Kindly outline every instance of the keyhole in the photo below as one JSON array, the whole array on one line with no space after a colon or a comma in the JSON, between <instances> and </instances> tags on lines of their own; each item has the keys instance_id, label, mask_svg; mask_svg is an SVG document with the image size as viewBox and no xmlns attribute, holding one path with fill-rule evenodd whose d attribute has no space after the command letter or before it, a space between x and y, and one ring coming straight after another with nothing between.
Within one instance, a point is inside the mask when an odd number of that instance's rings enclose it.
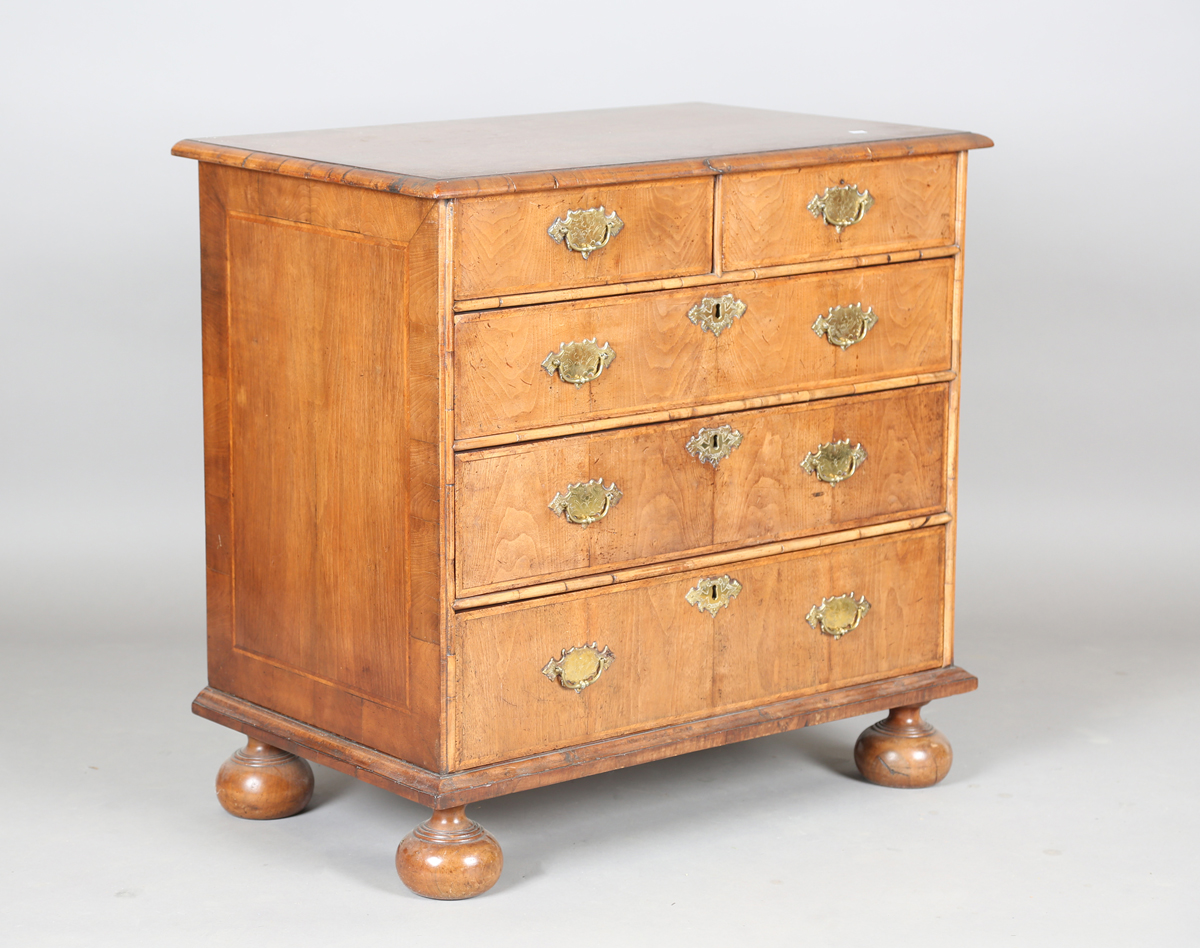
<instances>
[{"instance_id":1,"label":"keyhole","mask_svg":"<svg viewBox=\"0 0 1200 948\"><path fill-rule=\"evenodd\" d=\"M719 448L719 435L714 433L712 436L712 449L715 450Z\"/></svg>"},{"instance_id":2,"label":"keyhole","mask_svg":"<svg viewBox=\"0 0 1200 948\"><path fill-rule=\"evenodd\" d=\"M713 309L713 315L714 321L720 322L721 317L721 306L720 302L715 302Z\"/></svg>"},{"instance_id":3,"label":"keyhole","mask_svg":"<svg viewBox=\"0 0 1200 948\"><path fill-rule=\"evenodd\" d=\"M715 585L710 587L711 598L715 601L718 597L717 589Z\"/></svg>"}]
</instances>

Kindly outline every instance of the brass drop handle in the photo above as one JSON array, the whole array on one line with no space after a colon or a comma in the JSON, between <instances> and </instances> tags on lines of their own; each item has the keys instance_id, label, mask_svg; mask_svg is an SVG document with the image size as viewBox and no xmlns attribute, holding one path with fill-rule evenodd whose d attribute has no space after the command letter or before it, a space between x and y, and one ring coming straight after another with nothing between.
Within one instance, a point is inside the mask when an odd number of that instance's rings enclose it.
<instances>
[{"instance_id":1,"label":"brass drop handle","mask_svg":"<svg viewBox=\"0 0 1200 948\"><path fill-rule=\"evenodd\" d=\"M556 682L563 688L574 690L577 694L596 681L616 658L606 645L603 649L597 649L595 641L592 644L563 649L560 658L548 661L541 671L552 682Z\"/></svg>"},{"instance_id":2,"label":"brass drop handle","mask_svg":"<svg viewBox=\"0 0 1200 948\"><path fill-rule=\"evenodd\" d=\"M878 319L869 305L865 311L859 302L848 306L832 306L826 315L819 315L811 328L818 337L823 337L832 345L845 350L864 339L868 331L876 325Z\"/></svg>"},{"instance_id":3,"label":"brass drop handle","mask_svg":"<svg viewBox=\"0 0 1200 948\"><path fill-rule=\"evenodd\" d=\"M689 320L703 331L711 332L717 337L736 320L742 318L747 308L746 304L728 293L718 297L705 297L698 303L691 307L687 314Z\"/></svg>"},{"instance_id":4,"label":"brass drop handle","mask_svg":"<svg viewBox=\"0 0 1200 948\"><path fill-rule=\"evenodd\" d=\"M606 516L611 508L617 505L623 495L614 483L604 488L602 477L587 481L569 485L565 491L557 493L549 505L549 509L555 513L562 516L569 522L584 526L598 521Z\"/></svg>"},{"instance_id":5,"label":"brass drop handle","mask_svg":"<svg viewBox=\"0 0 1200 948\"><path fill-rule=\"evenodd\" d=\"M823 194L815 195L806 207L814 218L834 227L839 235L844 228L859 222L874 204L874 198L869 191L858 192L856 185L840 185L826 188Z\"/></svg>"},{"instance_id":6,"label":"brass drop handle","mask_svg":"<svg viewBox=\"0 0 1200 948\"><path fill-rule=\"evenodd\" d=\"M803 469L825 483L836 484L850 478L867 459L867 453L860 443L851 447L849 439L822 444L816 451L809 452L801 463Z\"/></svg>"},{"instance_id":7,"label":"brass drop handle","mask_svg":"<svg viewBox=\"0 0 1200 948\"><path fill-rule=\"evenodd\" d=\"M855 601L853 592L824 600L818 605L814 605L806 617L806 622L814 629L838 639L847 633L856 629L871 606L864 596Z\"/></svg>"},{"instance_id":8,"label":"brass drop handle","mask_svg":"<svg viewBox=\"0 0 1200 948\"><path fill-rule=\"evenodd\" d=\"M702 463L710 463L716 468L720 461L726 458L742 443L743 437L742 432L726 424L712 428L702 427L685 445L687 451Z\"/></svg>"},{"instance_id":9,"label":"brass drop handle","mask_svg":"<svg viewBox=\"0 0 1200 948\"><path fill-rule=\"evenodd\" d=\"M577 389L585 383L597 379L615 358L615 352L606 341L601 347L594 338L590 340L585 339L579 342L561 343L559 353L551 352L541 364L548 374L553 376L557 370L560 380L574 385Z\"/></svg>"},{"instance_id":10,"label":"brass drop handle","mask_svg":"<svg viewBox=\"0 0 1200 948\"><path fill-rule=\"evenodd\" d=\"M606 246L611 238L619 234L624 227L624 223L615 211L606 213L604 207L568 210L564 217L556 219L546 232L556 243L565 244L568 250L578 252L586 261L591 253Z\"/></svg>"},{"instance_id":11,"label":"brass drop handle","mask_svg":"<svg viewBox=\"0 0 1200 948\"><path fill-rule=\"evenodd\" d=\"M685 600L703 612L707 612L714 617L719 610L727 607L739 595L743 588L740 582L727 575L701 579L685 596Z\"/></svg>"}]
</instances>

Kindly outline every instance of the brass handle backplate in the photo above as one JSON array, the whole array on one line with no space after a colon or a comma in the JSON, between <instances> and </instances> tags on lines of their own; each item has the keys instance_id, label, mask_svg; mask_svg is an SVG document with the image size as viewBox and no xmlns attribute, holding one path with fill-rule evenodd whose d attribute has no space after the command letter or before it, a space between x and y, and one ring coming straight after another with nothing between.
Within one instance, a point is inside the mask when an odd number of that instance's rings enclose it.
<instances>
[{"instance_id":1,"label":"brass handle backplate","mask_svg":"<svg viewBox=\"0 0 1200 948\"><path fill-rule=\"evenodd\" d=\"M714 616L719 609L727 607L742 592L742 584L727 574L723 576L702 579L684 596L687 602Z\"/></svg>"},{"instance_id":2,"label":"brass handle backplate","mask_svg":"<svg viewBox=\"0 0 1200 948\"><path fill-rule=\"evenodd\" d=\"M710 463L716 468L720 461L726 458L742 443L743 437L741 432L727 424L712 428L701 428L685 445L687 451L702 463Z\"/></svg>"},{"instance_id":3,"label":"brass handle backplate","mask_svg":"<svg viewBox=\"0 0 1200 948\"><path fill-rule=\"evenodd\" d=\"M597 680L600 676L613 662L615 657L607 646L598 650L594 641L590 646L586 645L563 649L560 659L550 659L541 671L552 682L557 681L562 687L574 690L577 694Z\"/></svg>"},{"instance_id":4,"label":"brass handle backplate","mask_svg":"<svg viewBox=\"0 0 1200 948\"><path fill-rule=\"evenodd\" d=\"M618 503L623 495L614 483L605 488L601 477L593 480L569 485L565 491L557 493L549 505L549 509L562 516L569 522L585 526L604 518L612 507Z\"/></svg>"},{"instance_id":5,"label":"brass handle backplate","mask_svg":"<svg viewBox=\"0 0 1200 948\"><path fill-rule=\"evenodd\" d=\"M856 185L840 185L827 188L823 194L815 195L807 206L808 211L818 220L823 220L825 224L834 226L838 234L845 228L859 222L874 203L874 198L868 191L858 192Z\"/></svg>"},{"instance_id":6,"label":"brass handle backplate","mask_svg":"<svg viewBox=\"0 0 1200 948\"><path fill-rule=\"evenodd\" d=\"M819 315L811 328L818 337L824 337L830 344L845 350L864 339L868 331L875 326L878 321L870 306L864 311L859 302L848 306L835 306L830 308L827 315Z\"/></svg>"},{"instance_id":7,"label":"brass handle backplate","mask_svg":"<svg viewBox=\"0 0 1200 948\"><path fill-rule=\"evenodd\" d=\"M838 639L857 628L862 619L871 607L870 603L864 597L854 600L854 592L827 599L823 599L819 605L814 605L806 617L806 622L814 629Z\"/></svg>"},{"instance_id":8,"label":"brass handle backplate","mask_svg":"<svg viewBox=\"0 0 1200 948\"><path fill-rule=\"evenodd\" d=\"M690 321L704 331L712 332L715 336L719 336L723 330L729 328L733 321L742 317L747 308L745 303L737 299L731 294L725 294L720 297L705 297L690 309L687 315Z\"/></svg>"},{"instance_id":9,"label":"brass handle backplate","mask_svg":"<svg viewBox=\"0 0 1200 948\"><path fill-rule=\"evenodd\" d=\"M595 251L606 246L610 239L621 232L624 223L615 211L606 214L604 207L569 210L564 217L556 219L546 232L557 243L565 243L568 250L579 252L585 261Z\"/></svg>"},{"instance_id":10,"label":"brass handle backplate","mask_svg":"<svg viewBox=\"0 0 1200 948\"><path fill-rule=\"evenodd\" d=\"M822 481L831 484L836 484L851 477L867 458L867 453L860 443L851 447L849 439L822 444L815 452L809 452L801 463L802 468Z\"/></svg>"},{"instance_id":11,"label":"brass handle backplate","mask_svg":"<svg viewBox=\"0 0 1200 948\"><path fill-rule=\"evenodd\" d=\"M552 377L557 369L561 381L573 384L577 388L598 377L611 364L615 357L615 351L606 343L599 347L595 338L589 340L585 339L579 342L561 343L559 353L551 352L541 364Z\"/></svg>"}]
</instances>

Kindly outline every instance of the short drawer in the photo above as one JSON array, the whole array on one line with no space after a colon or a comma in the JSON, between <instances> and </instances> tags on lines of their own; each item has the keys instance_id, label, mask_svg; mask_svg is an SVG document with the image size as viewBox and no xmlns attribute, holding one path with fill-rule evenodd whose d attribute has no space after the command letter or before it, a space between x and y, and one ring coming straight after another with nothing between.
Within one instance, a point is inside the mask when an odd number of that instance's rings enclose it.
<instances>
[{"instance_id":1,"label":"short drawer","mask_svg":"<svg viewBox=\"0 0 1200 948\"><path fill-rule=\"evenodd\" d=\"M457 454L455 462L457 588L459 597L593 572L943 510L949 386L935 384L875 394L645 426ZM855 457L843 457L838 482L835 462L808 456L852 451L857 446ZM704 460L713 447L729 446L738 442L717 464Z\"/></svg>"},{"instance_id":2,"label":"short drawer","mask_svg":"<svg viewBox=\"0 0 1200 948\"><path fill-rule=\"evenodd\" d=\"M705 571L693 571L522 604L458 614L452 630L456 670L457 767L504 760L758 704L943 666L945 528L931 528L814 550L754 560ZM579 649L562 674L553 667L569 649ZM719 595L707 606L714 585Z\"/></svg>"},{"instance_id":3,"label":"short drawer","mask_svg":"<svg viewBox=\"0 0 1200 948\"><path fill-rule=\"evenodd\" d=\"M466 315L455 328L455 426L458 439L578 422L948 370L951 366L953 258L603 299L518 308ZM829 331L829 317L835 315L862 333ZM703 320L704 300L717 322Z\"/></svg>"},{"instance_id":4,"label":"short drawer","mask_svg":"<svg viewBox=\"0 0 1200 948\"><path fill-rule=\"evenodd\" d=\"M725 271L950 245L955 241L956 154L924 157L823 165L790 170L726 175L723 181L722 261ZM861 211L861 218L850 224L857 211Z\"/></svg>"},{"instance_id":5,"label":"short drawer","mask_svg":"<svg viewBox=\"0 0 1200 948\"><path fill-rule=\"evenodd\" d=\"M467 199L457 202L455 216L454 280L456 300L508 294L709 273L712 268L713 183L710 177L589 189L571 189Z\"/></svg>"}]
</instances>

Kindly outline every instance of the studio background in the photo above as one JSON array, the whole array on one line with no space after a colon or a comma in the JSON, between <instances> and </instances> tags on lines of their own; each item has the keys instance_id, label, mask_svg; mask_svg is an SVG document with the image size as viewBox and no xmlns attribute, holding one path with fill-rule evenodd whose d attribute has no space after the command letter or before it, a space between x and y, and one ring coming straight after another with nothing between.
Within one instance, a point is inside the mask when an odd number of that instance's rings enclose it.
<instances>
[{"instance_id":1,"label":"studio background","mask_svg":"<svg viewBox=\"0 0 1200 948\"><path fill-rule=\"evenodd\" d=\"M1181 944L1196 922L1197 766L1190 751L1197 684L1197 317L1198 6L1179 2L852 3L341 3L45 3L8 9L0 42L4 227L0 229L0 743L7 775L0 785L0 931L24 945L232 944L258 932L270 943L365 944L473 935L504 946L554 931L556 907L592 905L574 938L582 944L723 944L736 937L801 937L813 944L1017 944ZM316 807L303 817L260 826L227 818L213 797L211 780L239 737L188 714L190 700L204 684L203 519L196 164L168 155L180 138L700 100L977 131L997 146L970 154L961 431L957 662L980 677L981 690L928 708L956 748L955 770L932 791L889 792L858 782L848 761L859 718L491 801L474 809L505 846L506 874L492 894L459 906L424 902L402 888L390 864L395 845L425 810L319 767Z\"/></svg>"}]
</instances>

